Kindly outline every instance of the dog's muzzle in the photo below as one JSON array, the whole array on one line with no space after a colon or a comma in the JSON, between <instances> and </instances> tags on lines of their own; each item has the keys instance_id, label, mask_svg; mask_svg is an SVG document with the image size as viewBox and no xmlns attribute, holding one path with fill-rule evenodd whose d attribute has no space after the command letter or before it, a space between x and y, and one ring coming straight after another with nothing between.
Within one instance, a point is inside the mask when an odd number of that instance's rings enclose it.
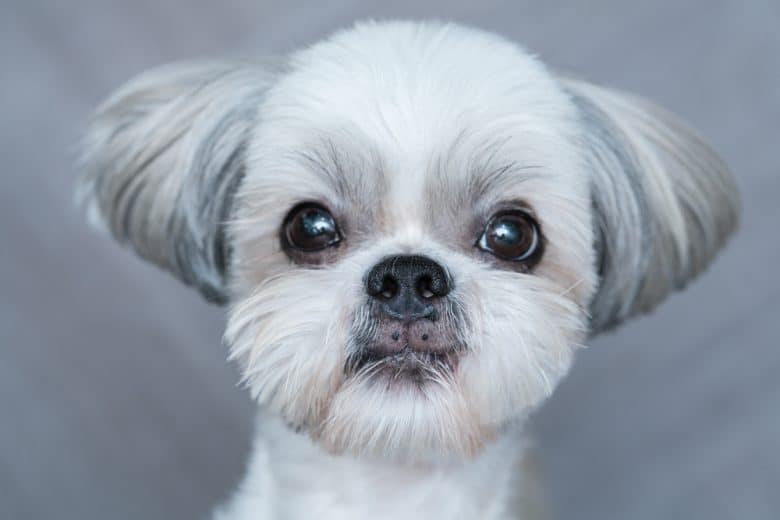
<instances>
[{"instance_id":1,"label":"dog's muzzle","mask_svg":"<svg viewBox=\"0 0 780 520\"><path fill-rule=\"evenodd\" d=\"M417 255L398 255L385 258L371 269L365 279L365 288L373 309L374 333L359 355L358 366L370 363L381 363L399 373L413 371L423 368L453 366L455 355L454 340L451 325L442 321L442 314L446 305L445 299L452 289L452 281L445 269L438 263L428 257Z\"/></svg>"}]
</instances>

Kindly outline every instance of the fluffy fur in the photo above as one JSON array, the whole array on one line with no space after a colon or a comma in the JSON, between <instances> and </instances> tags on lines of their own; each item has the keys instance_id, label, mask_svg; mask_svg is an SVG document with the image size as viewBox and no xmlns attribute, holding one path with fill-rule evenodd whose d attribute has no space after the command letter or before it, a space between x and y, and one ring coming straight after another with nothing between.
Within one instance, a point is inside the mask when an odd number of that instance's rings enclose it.
<instances>
[{"instance_id":1,"label":"fluffy fur","mask_svg":"<svg viewBox=\"0 0 780 520\"><path fill-rule=\"evenodd\" d=\"M231 303L225 339L262 414L248 476L220 518L531 518L533 508L527 496L532 483L522 467L521 421L552 392L568 369L578 346L588 337L649 309L701 272L735 227L738 207L734 185L726 167L700 139L668 113L636 97L554 75L520 47L497 36L447 23L362 23L283 59L257 63L176 65L146 73L117 92L98 111L86 142L81 196L115 237L216 301ZM422 369L422 383L379 379L370 368L353 373L346 368L377 326L364 287L365 274L384 257L399 254L424 255L442 265L453 282L442 319L459 356L458 370ZM531 209L544 234L544 256L532 270L520 269L477 249L474 244L487 219L502 205L519 201ZM298 265L280 246L280 228L291 207L313 200L329 207L342 229L344 242L315 265Z\"/></svg>"}]
</instances>

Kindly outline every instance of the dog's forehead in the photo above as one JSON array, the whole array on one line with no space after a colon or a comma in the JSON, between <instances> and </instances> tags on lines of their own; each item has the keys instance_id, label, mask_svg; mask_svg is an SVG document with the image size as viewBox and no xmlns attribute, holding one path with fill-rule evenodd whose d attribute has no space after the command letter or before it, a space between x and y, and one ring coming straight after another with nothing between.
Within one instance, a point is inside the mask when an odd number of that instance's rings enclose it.
<instances>
[{"instance_id":1,"label":"dog's forehead","mask_svg":"<svg viewBox=\"0 0 780 520\"><path fill-rule=\"evenodd\" d=\"M449 209L455 212L485 195L506 197L527 178L547 172L571 170L570 166L555 164L565 158L559 141L572 132L571 104L549 72L523 49L497 36L454 25L393 23L380 25L362 24L291 56L291 69L269 93L265 120L284 125L288 131L279 133L279 125L267 125L264 139L275 141L274 149L288 149L310 177L303 185L328 190L352 211L367 216L381 211L383 222L427 220Z\"/></svg>"}]
</instances>

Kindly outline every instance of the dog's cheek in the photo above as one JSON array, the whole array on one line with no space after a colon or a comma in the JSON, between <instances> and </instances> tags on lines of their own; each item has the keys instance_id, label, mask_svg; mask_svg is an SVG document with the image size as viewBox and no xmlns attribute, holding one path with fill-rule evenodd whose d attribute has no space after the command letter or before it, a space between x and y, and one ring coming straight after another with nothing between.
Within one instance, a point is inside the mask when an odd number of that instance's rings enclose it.
<instances>
[{"instance_id":1,"label":"dog's cheek","mask_svg":"<svg viewBox=\"0 0 780 520\"><path fill-rule=\"evenodd\" d=\"M248 297L231 309L225 339L231 349L231 358L239 362L243 375L243 380L260 406L279 415L292 426L305 429L318 422L340 383L350 310L345 285L336 272L302 270L289 272L264 282Z\"/></svg>"},{"instance_id":2,"label":"dog's cheek","mask_svg":"<svg viewBox=\"0 0 780 520\"><path fill-rule=\"evenodd\" d=\"M521 418L548 397L570 366L575 351L586 336L586 317L580 306L561 292L555 284L536 276L496 271L480 273L478 283L471 283L465 293L465 308L469 317L469 351L462 361L458 375L465 398L482 424L498 428L510 421Z\"/></svg>"}]
</instances>

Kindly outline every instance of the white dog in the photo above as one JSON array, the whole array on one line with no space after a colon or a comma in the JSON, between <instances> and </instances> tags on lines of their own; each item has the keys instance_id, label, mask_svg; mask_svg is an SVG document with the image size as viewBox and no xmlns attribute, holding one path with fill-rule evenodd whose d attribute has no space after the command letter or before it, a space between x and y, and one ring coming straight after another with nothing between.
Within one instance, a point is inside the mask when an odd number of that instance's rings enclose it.
<instances>
[{"instance_id":1,"label":"white dog","mask_svg":"<svg viewBox=\"0 0 780 520\"><path fill-rule=\"evenodd\" d=\"M520 47L500 37L449 23L363 23L289 56L264 62L179 64L145 73L117 92L98 110L86 140L82 194L96 220L145 258L163 267L213 301L230 304L226 341L261 412L247 476L230 503L216 513L223 519L532 518L530 474L525 471L521 426L528 413L548 397L571 364L576 349L589 337L653 307L704 269L736 225L738 204L735 186L724 164L699 138L668 113L640 98L556 75Z\"/></svg>"}]
</instances>

